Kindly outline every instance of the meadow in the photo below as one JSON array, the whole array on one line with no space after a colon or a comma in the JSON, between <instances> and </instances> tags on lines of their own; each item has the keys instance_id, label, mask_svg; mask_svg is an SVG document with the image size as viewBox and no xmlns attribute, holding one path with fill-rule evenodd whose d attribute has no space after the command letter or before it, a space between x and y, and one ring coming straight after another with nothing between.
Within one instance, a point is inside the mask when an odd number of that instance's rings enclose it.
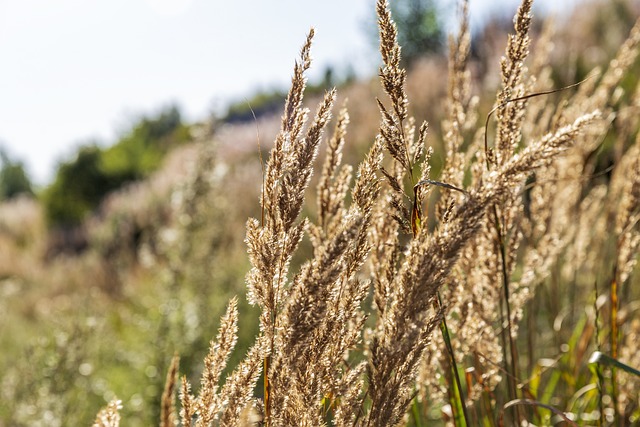
<instances>
[{"instance_id":1,"label":"meadow","mask_svg":"<svg viewBox=\"0 0 640 427\"><path fill-rule=\"evenodd\" d=\"M132 425L189 426L426 426L627 426L640 424L640 276L637 265L640 242L640 4L622 1L581 3L563 22L540 22L531 14L532 0L522 1L507 29L497 21L472 38L466 1L459 5L459 28L448 40L449 57L431 56L405 69L393 19L386 0L376 1L382 62L376 79L345 84L305 98L314 32L310 30L293 68L291 85L281 112L242 123L192 125L190 141L167 154L160 169L147 178L108 195L78 229L86 242L76 247L49 230L39 200L19 198L0 205L0 426Z\"/></svg>"}]
</instances>

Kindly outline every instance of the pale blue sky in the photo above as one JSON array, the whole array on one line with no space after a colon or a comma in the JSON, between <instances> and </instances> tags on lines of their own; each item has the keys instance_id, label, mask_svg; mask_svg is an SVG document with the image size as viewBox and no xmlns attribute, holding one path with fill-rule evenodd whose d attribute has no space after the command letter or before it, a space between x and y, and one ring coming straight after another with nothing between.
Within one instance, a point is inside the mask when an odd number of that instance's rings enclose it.
<instances>
[{"instance_id":1,"label":"pale blue sky","mask_svg":"<svg viewBox=\"0 0 640 427\"><path fill-rule=\"evenodd\" d=\"M360 70L375 70L377 58L363 31L363 23L369 15L373 0L46 0L0 0L0 144L8 147L10 154L24 161L32 178L41 185L50 179L57 161L70 156L79 144L95 138L107 143L113 142L119 133L127 129L133 117L154 111L172 101L179 104L189 120L203 119L215 108L221 108L230 99L241 99L259 88L285 87L290 78L292 66L309 27L317 29L313 52L315 72L319 75L329 63L343 69L348 63ZM478 22L494 11L516 10L518 0L471 0L473 22ZM554 8L576 0L538 0L541 6ZM442 1L453 5L453 0Z\"/></svg>"}]
</instances>

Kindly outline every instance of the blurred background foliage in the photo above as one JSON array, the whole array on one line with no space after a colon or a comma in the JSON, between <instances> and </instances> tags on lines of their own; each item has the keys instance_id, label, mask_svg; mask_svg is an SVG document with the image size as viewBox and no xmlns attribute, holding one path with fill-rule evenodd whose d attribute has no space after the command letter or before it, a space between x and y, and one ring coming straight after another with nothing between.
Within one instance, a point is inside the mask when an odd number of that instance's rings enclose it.
<instances>
[{"instance_id":1,"label":"blurred background foliage","mask_svg":"<svg viewBox=\"0 0 640 427\"><path fill-rule=\"evenodd\" d=\"M106 148L100 148L97 143L83 144L73 158L60 164L52 184L43 191L42 198L48 223L53 227L66 227L77 226L90 213L94 211L107 194L120 188L125 184L143 179L160 166L163 158L170 150L190 140L189 126L183 123L178 106L171 106L162 110L155 116L142 118L114 144Z\"/></svg>"},{"instance_id":2,"label":"blurred background foliage","mask_svg":"<svg viewBox=\"0 0 640 427\"><path fill-rule=\"evenodd\" d=\"M257 313L245 301L244 277L249 267L243 241L247 217L260 217L259 198L261 175L258 141L265 156L276 133L283 104L283 91L269 90L230 105L226 114L201 123L186 123L176 105L140 118L109 147L92 141L82 145L71 159L61 162L51 184L35 192L22 163L0 150L0 378L0 426L48 426L89 425L100 408L115 396L123 400L123 417L129 427L157 424L160 399L168 365L175 351L181 355L180 371L196 383L208 345L217 332L218 319L232 295L240 295L240 341L229 366L234 366L248 348L257 330ZM405 0L392 3L406 63L411 66L407 84L413 115L430 123L428 142L435 148L433 171L437 173L443 157L438 127L444 113L446 65L442 16L432 1ZM572 25L559 25L553 60L554 79L559 86L580 80L595 66L611 58L639 13L638 4L617 0L591 3L572 12ZM542 335L537 357L559 357L561 373L536 385L550 393L564 381L577 388L586 375L569 375L581 370L574 351L589 328L578 314L560 331L554 331L554 321L560 314L557 277L552 277L540 289L530 308L541 314L530 326ZM349 100L350 122L344 161L357 164L375 137L380 117L374 98L381 95L377 78L355 80L353 74L329 69L309 87L311 95L320 95L328 87L338 84L340 98ZM471 70L482 112L488 112L499 84L499 59L504 51L509 20L491 20L473 37L474 53ZM590 291L574 293L570 310L580 313L593 304ZM616 154L612 143L601 151L602 171ZM626 297L631 301L639 300L637 270ZM607 139L632 139L634 135L619 135L614 125ZM533 360L525 361L536 369L547 372ZM315 96L308 97L310 107L316 104Z\"/></svg>"},{"instance_id":3,"label":"blurred background foliage","mask_svg":"<svg viewBox=\"0 0 640 427\"><path fill-rule=\"evenodd\" d=\"M440 53L444 50L446 37L444 29L443 16L440 10L441 6L435 0L403 0L390 2L391 11L398 30L398 41L402 49L402 59L406 67L410 67L418 60L427 54Z\"/></svg>"},{"instance_id":4,"label":"blurred background foliage","mask_svg":"<svg viewBox=\"0 0 640 427\"><path fill-rule=\"evenodd\" d=\"M397 30L399 43L402 49L402 65L406 68L410 68L418 61L426 56L443 53L446 47L445 17L452 11L441 2L433 0L400 0L388 2ZM379 44L377 17L375 10L375 1L370 1L370 15L365 23L365 30L368 34L372 45L377 49Z\"/></svg>"},{"instance_id":5,"label":"blurred background foliage","mask_svg":"<svg viewBox=\"0 0 640 427\"><path fill-rule=\"evenodd\" d=\"M10 157L8 152L4 148L0 147L0 201L14 198L20 195L34 195L32 185L25 170L23 163Z\"/></svg>"}]
</instances>

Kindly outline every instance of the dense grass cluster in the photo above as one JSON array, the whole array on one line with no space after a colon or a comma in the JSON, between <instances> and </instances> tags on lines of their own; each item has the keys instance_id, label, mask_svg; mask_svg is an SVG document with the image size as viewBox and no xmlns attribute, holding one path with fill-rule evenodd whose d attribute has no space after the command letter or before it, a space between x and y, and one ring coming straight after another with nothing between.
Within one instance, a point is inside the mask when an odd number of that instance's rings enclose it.
<instances>
[{"instance_id":1,"label":"dense grass cluster","mask_svg":"<svg viewBox=\"0 0 640 427\"><path fill-rule=\"evenodd\" d=\"M362 126L368 107L347 100L337 107L337 90L327 91L312 115L304 98L314 32L304 42L269 155L244 163L243 152L224 149L225 137L240 142L241 133L217 133L218 144L201 143L175 153L173 175L157 175L103 202L102 213L86 223L93 250L83 254L83 269L69 269L58 259L60 274L100 284L86 287L83 299L67 298L62 283L46 308L32 309L34 318L60 307L79 307L71 324L61 325L51 340L44 339L25 350L30 356L1 377L0 425L76 425L93 401L105 398L111 402L95 416L95 426L137 425L158 421L161 426L263 426L528 425L632 425L640 420L640 375L637 259L640 242L640 87L635 73L640 48L640 20L636 23L612 59L561 88L554 81L552 25L547 25L533 44L532 0L522 0L496 74L499 80L496 96L488 102L485 88L475 88L467 1L460 3L460 29L449 40L448 77L435 126L413 119L411 90L442 83L413 80L402 65L402 52L388 2L376 1L380 39L382 94L369 102L377 108L376 133L365 149L348 149L353 125ZM2 288L7 301L24 288L8 273ZM249 213L243 248L235 225L239 211ZM7 327L6 345L19 342L19 332ZM119 303L118 310L96 308L95 302ZM236 296L241 276L246 286L246 299ZM5 214L0 229L18 229ZM363 154L357 167L344 161ZM14 241L31 238L6 232Z\"/></svg>"}]
</instances>

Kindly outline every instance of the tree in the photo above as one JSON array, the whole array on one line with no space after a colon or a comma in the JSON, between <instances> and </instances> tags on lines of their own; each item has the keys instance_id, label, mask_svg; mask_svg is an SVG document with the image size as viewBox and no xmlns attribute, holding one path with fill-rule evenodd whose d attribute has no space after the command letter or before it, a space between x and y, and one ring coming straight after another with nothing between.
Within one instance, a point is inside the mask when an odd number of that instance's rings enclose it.
<instances>
[{"instance_id":1,"label":"tree","mask_svg":"<svg viewBox=\"0 0 640 427\"><path fill-rule=\"evenodd\" d=\"M4 149L0 148L0 200L10 199L20 194L33 195L32 185L24 168L22 162L11 159L8 154Z\"/></svg>"},{"instance_id":2,"label":"tree","mask_svg":"<svg viewBox=\"0 0 640 427\"><path fill-rule=\"evenodd\" d=\"M101 169L101 150L95 145L88 145L81 148L74 159L59 165L54 182L44 191L43 198L47 219L50 225L67 227L79 224L89 212L95 209L103 197L110 191L118 187L122 183L109 178Z\"/></svg>"},{"instance_id":3,"label":"tree","mask_svg":"<svg viewBox=\"0 0 640 427\"><path fill-rule=\"evenodd\" d=\"M124 182L139 180L144 178L158 167L167 152L190 139L189 128L182 120L181 114L177 106L168 106L152 117L144 116L137 121L129 131L122 135L118 142L105 150L102 154L101 164L105 173Z\"/></svg>"},{"instance_id":4,"label":"tree","mask_svg":"<svg viewBox=\"0 0 640 427\"><path fill-rule=\"evenodd\" d=\"M442 51L444 45L444 32L438 8L435 0L390 0L390 9L398 31L398 42L402 49L402 59L405 66L409 67L418 59L428 54ZM376 41L378 40L377 25L376 30Z\"/></svg>"},{"instance_id":5,"label":"tree","mask_svg":"<svg viewBox=\"0 0 640 427\"><path fill-rule=\"evenodd\" d=\"M126 134L110 147L103 149L95 142L87 144L81 147L74 158L59 165L54 182L43 193L43 201L49 225L56 227L72 227L80 224L85 217L97 208L107 194L131 182L143 179L159 167L164 156L173 148L190 140L189 127L183 123L178 108L173 105L159 112L156 116L140 118Z\"/></svg>"}]
</instances>

